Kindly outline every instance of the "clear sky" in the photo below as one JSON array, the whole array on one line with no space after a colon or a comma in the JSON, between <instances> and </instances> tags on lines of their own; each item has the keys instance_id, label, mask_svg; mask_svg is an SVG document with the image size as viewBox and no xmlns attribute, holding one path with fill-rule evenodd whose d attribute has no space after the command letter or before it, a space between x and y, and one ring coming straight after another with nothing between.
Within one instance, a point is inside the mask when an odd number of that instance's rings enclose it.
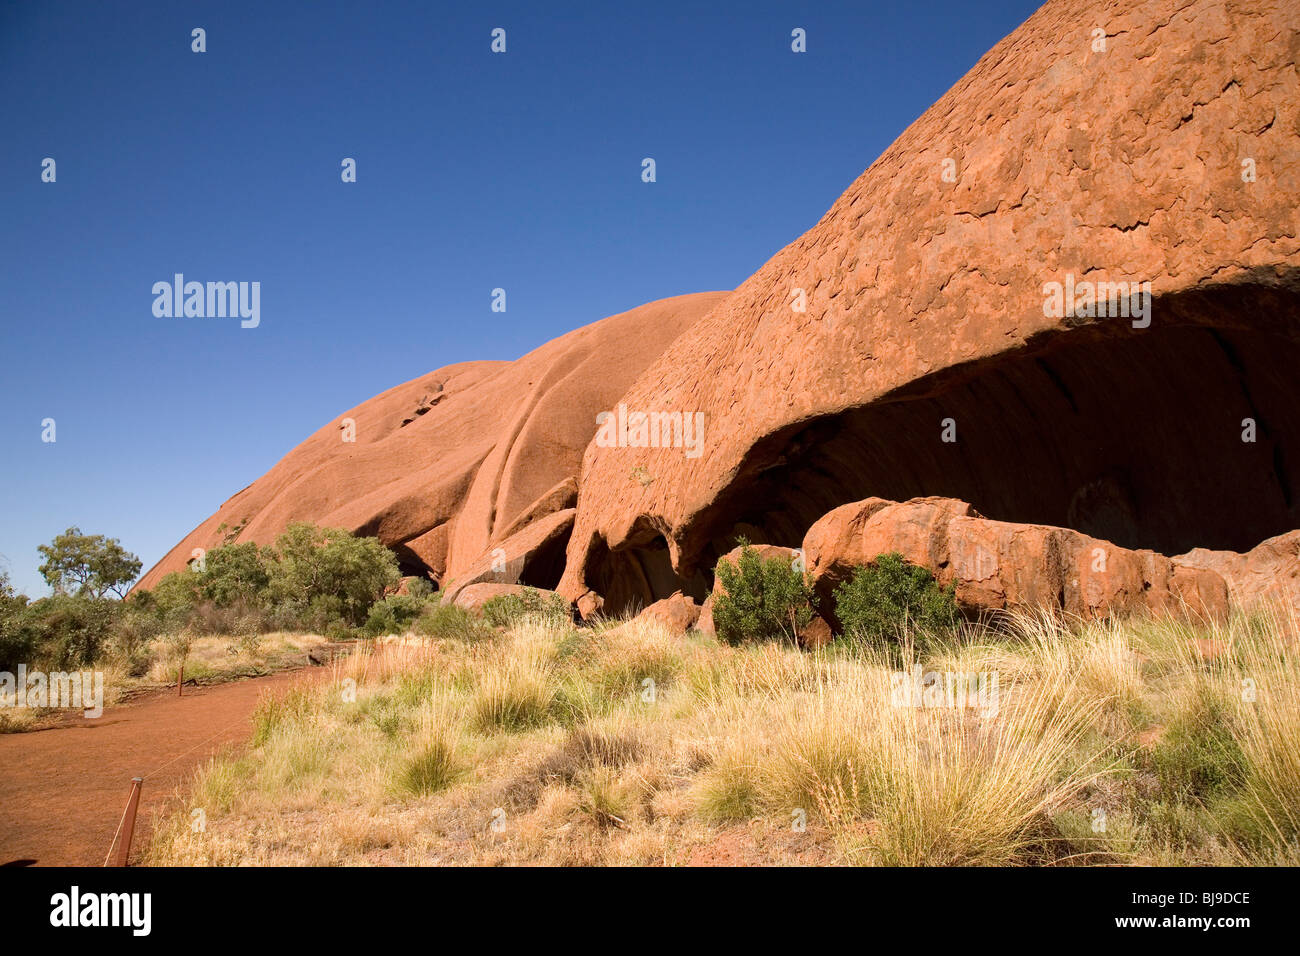
<instances>
[{"instance_id":1,"label":"clear sky","mask_svg":"<svg viewBox=\"0 0 1300 956\"><path fill-rule=\"evenodd\" d=\"M149 567L192 528L323 423L388 387L449 363L480 358L512 359L577 326L664 296L736 286L811 225L900 132L1038 6L1033 2L656 2L652 3L196 2L1 0L0 8L0 565L29 596L45 595L36 548L70 525L118 538ZM152 285L179 272L194 280L261 282L260 326L244 330L237 319L154 317ZM357 183L340 181L343 158L357 160ZM491 312L491 291L506 288L507 313ZM791 30L806 29L807 53L791 52ZM641 182L642 158L655 158L657 183ZM494 27L506 29L506 53L489 50ZM191 52L193 28L206 29L206 53ZM55 419L56 442L42 442L42 419ZM56 182L41 182L44 158L55 159Z\"/></svg>"}]
</instances>

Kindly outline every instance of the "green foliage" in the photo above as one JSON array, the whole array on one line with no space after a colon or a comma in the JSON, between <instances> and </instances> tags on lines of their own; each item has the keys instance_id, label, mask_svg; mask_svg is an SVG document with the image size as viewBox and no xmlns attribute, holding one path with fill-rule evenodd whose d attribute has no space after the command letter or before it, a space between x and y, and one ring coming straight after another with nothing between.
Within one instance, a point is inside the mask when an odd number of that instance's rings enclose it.
<instances>
[{"instance_id":1,"label":"green foliage","mask_svg":"<svg viewBox=\"0 0 1300 956\"><path fill-rule=\"evenodd\" d=\"M34 646L32 633L21 626L22 615L28 604L27 596L16 594L13 590L6 572L0 570L0 670L13 671L18 663L29 661Z\"/></svg>"},{"instance_id":2,"label":"green foliage","mask_svg":"<svg viewBox=\"0 0 1300 956\"><path fill-rule=\"evenodd\" d=\"M448 741L437 738L424 747L403 767L398 780L398 788L417 796L426 796L444 789L454 781L459 773L454 749Z\"/></svg>"},{"instance_id":3,"label":"green foliage","mask_svg":"<svg viewBox=\"0 0 1300 956\"><path fill-rule=\"evenodd\" d=\"M148 643L164 631L155 610L152 592L140 591L133 593L120 603L118 617L110 641L112 656L125 665L132 677L144 676L152 662L148 649Z\"/></svg>"},{"instance_id":4,"label":"green foliage","mask_svg":"<svg viewBox=\"0 0 1300 956\"><path fill-rule=\"evenodd\" d=\"M142 564L137 557L123 549L117 539L109 539L102 535L83 535L78 527L70 527L47 545L42 545L37 549L45 559L38 569L56 594L70 594L98 599L111 591L120 597L139 574Z\"/></svg>"},{"instance_id":5,"label":"green foliage","mask_svg":"<svg viewBox=\"0 0 1300 956\"><path fill-rule=\"evenodd\" d=\"M847 635L855 639L873 641L900 637L909 628L927 634L949 631L957 625L958 611L954 595L955 588L942 589L927 568L907 564L898 552L879 555L872 565L856 567L850 580L841 584L835 591L836 611Z\"/></svg>"},{"instance_id":6,"label":"green foliage","mask_svg":"<svg viewBox=\"0 0 1300 956\"><path fill-rule=\"evenodd\" d=\"M270 589L273 598L291 600L355 627L365 622L370 606L401 580L396 557L375 538L356 538L344 530L299 523L290 526L277 540L275 547L277 559L272 575Z\"/></svg>"},{"instance_id":7,"label":"green foliage","mask_svg":"<svg viewBox=\"0 0 1300 956\"><path fill-rule=\"evenodd\" d=\"M275 563L275 554L270 548L260 548L251 542L218 547L205 555L204 569L198 576L197 585L203 596L222 609L239 604L251 607L264 606Z\"/></svg>"},{"instance_id":8,"label":"green foliage","mask_svg":"<svg viewBox=\"0 0 1300 956\"><path fill-rule=\"evenodd\" d=\"M426 599L409 595L394 594L386 597L371 606L364 628L364 633L372 637L401 634L411 629L411 625L426 611L428 604Z\"/></svg>"},{"instance_id":9,"label":"green foliage","mask_svg":"<svg viewBox=\"0 0 1300 956\"><path fill-rule=\"evenodd\" d=\"M433 594L433 585L427 578L419 577L413 577L407 582L406 589L406 593L414 598L427 599Z\"/></svg>"},{"instance_id":10,"label":"green foliage","mask_svg":"<svg viewBox=\"0 0 1300 956\"><path fill-rule=\"evenodd\" d=\"M192 564L189 570L166 575L142 601L147 604L162 631L171 632L187 628L199 634L214 633L249 635L272 629L305 630L342 636L367 620L372 605L400 579L394 554L373 538L355 538L343 529L318 528L308 523L291 525L273 547L261 547L249 542L223 545L207 551L201 564Z\"/></svg>"},{"instance_id":11,"label":"green foliage","mask_svg":"<svg viewBox=\"0 0 1300 956\"><path fill-rule=\"evenodd\" d=\"M17 654L6 665L41 663L55 669L75 668L93 663L100 655L120 615L120 602L60 594L34 601L7 617L3 629L6 635L6 655Z\"/></svg>"},{"instance_id":12,"label":"green foliage","mask_svg":"<svg viewBox=\"0 0 1300 956\"><path fill-rule=\"evenodd\" d=\"M1202 688L1186 709L1169 722L1165 732L1148 756L1149 766L1159 780L1162 793L1185 799L1189 797L1201 800L1225 795L1239 788L1247 773L1247 761L1236 738L1234 720L1222 701L1206 688Z\"/></svg>"},{"instance_id":13,"label":"green foliage","mask_svg":"<svg viewBox=\"0 0 1300 956\"><path fill-rule=\"evenodd\" d=\"M372 633L403 630L427 610L428 582L418 579L410 582L411 596L383 597L400 579L395 555L373 538L357 538L343 530L298 524L290 526L272 548L236 542L213 548L187 570L165 575L151 591L138 590L120 602L104 596L111 592L120 594L139 572L140 562L121 548L117 541L71 528L40 549L46 560L40 569L56 594L34 602L14 593L7 576L0 573L0 669L13 669L19 662L69 668L89 664L109 653L133 674L142 674L149 668L148 642L162 636L185 642L200 634L235 634L245 650L254 646L260 633L274 628L313 631L339 637L351 636L352 629L369 620ZM183 660L188 648L174 645L170 655Z\"/></svg>"},{"instance_id":14,"label":"green foliage","mask_svg":"<svg viewBox=\"0 0 1300 956\"><path fill-rule=\"evenodd\" d=\"M559 595L552 592L543 592L533 588L526 588L522 594L506 594L490 599L483 604L482 615L489 625L510 627L527 615L539 616L548 624L558 625L572 622L573 614L570 604Z\"/></svg>"},{"instance_id":15,"label":"green foliage","mask_svg":"<svg viewBox=\"0 0 1300 956\"><path fill-rule=\"evenodd\" d=\"M818 600L805 575L785 559L778 557L763 559L747 540L740 538L741 552L736 565L721 558L714 571L726 592L716 597L713 610L714 622L719 637L731 645L750 640L787 640L795 645L799 632L810 623Z\"/></svg>"}]
</instances>

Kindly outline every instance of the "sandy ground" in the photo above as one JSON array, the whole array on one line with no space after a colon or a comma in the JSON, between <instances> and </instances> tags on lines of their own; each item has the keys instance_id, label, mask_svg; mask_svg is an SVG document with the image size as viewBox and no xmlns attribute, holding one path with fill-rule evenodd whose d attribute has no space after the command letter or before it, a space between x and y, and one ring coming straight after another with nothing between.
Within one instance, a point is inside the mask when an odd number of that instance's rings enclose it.
<instances>
[{"instance_id":1,"label":"sandy ground","mask_svg":"<svg viewBox=\"0 0 1300 956\"><path fill-rule=\"evenodd\" d=\"M146 844L156 817L196 766L218 750L247 741L251 731L250 717L262 693L303 679L316 679L329 673L328 668L314 668L202 687L187 687L181 699L168 690L106 710L99 719L71 718L58 727L33 732L0 735L0 865L102 866L125 808L133 776L144 777L131 860L135 861Z\"/></svg>"}]
</instances>

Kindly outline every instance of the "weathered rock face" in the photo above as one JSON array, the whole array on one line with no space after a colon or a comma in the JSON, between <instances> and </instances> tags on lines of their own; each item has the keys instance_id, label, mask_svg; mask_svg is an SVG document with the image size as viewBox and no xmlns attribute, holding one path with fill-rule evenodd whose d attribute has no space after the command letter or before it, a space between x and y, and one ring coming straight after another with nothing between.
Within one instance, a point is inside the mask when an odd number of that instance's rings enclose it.
<instances>
[{"instance_id":1,"label":"weathered rock face","mask_svg":"<svg viewBox=\"0 0 1300 956\"><path fill-rule=\"evenodd\" d=\"M858 566L869 564L882 553L899 552L907 562L929 568L942 586L955 585L956 602L967 612L1042 608L1090 619L1143 612L1208 620L1223 619L1228 611L1228 589L1221 575L1211 570L1189 566L1148 550L1134 551L1064 528L993 521L981 516L965 502L931 497L897 504L873 498L835 508L810 528L803 542L806 563L819 595L822 612L835 623L833 591Z\"/></svg>"},{"instance_id":2,"label":"weathered rock face","mask_svg":"<svg viewBox=\"0 0 1300 956\"><path fill-rule=\"evenodd\" d=\"M656 302L565 335L517 361L455 365L384 393L327 425L188 536L141 583L183 567L192 550L232 540L270 542L290 521L307 520L375 535L397 551L405 573L429 573L457 597L491 582L554 586L585 616L650 606L679 592L703 604L697 628L710 628L714 566L740 535L775 546L805 543L825 590L857 559L894 549L955 582L967 608L1051 605L1085 615L1194 607L1221 614L1227 579L1239 604L1267 591L1300 605L1300 462L1295 369L1300 368L1300 76L1300 7L1292 0L1147 0L1085 12L1069 0L1051 0L987 55L858 178L816 225L735 290ZM616 409L612 430L597 429L596 412ZM345 418L355 423L356 443L339 441Z\"/></svg>"},{"instance_id":3,"label":"weathered rock face","mask_svg":"<svg viewBox=\"0 0 1300 956\"><path fill-rule=\"evenodd\" d=\"M307 521L375 536L397 551L404 573L475 579L485 556L532 525L573 508L582 452L594 434L596 413L612 408L630 383L669 342L726 294L703 293L661 300L578 329L513 362L478 362L449 366L392 389L341 415L294 449L269 472L229 500L181 542L141 580L140 587L150 588L167 572L183 569L195 548L210 549L230 539L269 544L292 521ZM560 575L569 524L533 549L509 548L515 580L552 588ZM341 440L353 429L355 442Z\"/></svg>"},{"instance_id":4,"label":"weathered rock face","mask_svg":"<svg viewBox=\"0 0 1300 956\"><path fill-rule=\"evenodd\" d=\"M526 573L531 579L557 581L562 571L565 546L573 523L574 509L569 508L542 516L523 526L464 569L444 579L441 597L442 603L453 603L463 588L478 583L521 584Z\"/></svg>"},{"instance_id":5,"label":"weathered rock face","mask_svg":"<svg viewBox=\"0 0 1300 956\"><path fill-rule=\"evenodd\" d=\"M684 634L697 623L700 613L700 609L693 599L678 593L656 602L639 613L637 619L658 623L673 634Z\"/></svg>"},{"instance_id":6,"label":"weathered rock face","mask_svg":"<svg viewBox=\"0 0 1300 956\"><path fill-rule=\"evenodd\" d=\"M1300 526L1300 428L1294 371L1300 364L1300 242L1294 198L1300 191L1300 7L1289 0L1139 2L1082 13L1077 3L1052 0L997 46L872 164L810 231L783 250L666 350L622 397L629 411L702 414L704 438L695 455L687 447L587 447L562 594L601 594L610 613L681 591L704 599L715 561L745 528L753 539L792 544L834 507L873 495L895 500L937 495L965 500L998 521L1063 527L1128 548L1172 554L1197 546L1246 550L1265 538ZM1150 313L1094 315L1077 283L1151 283ZM1128 304L1118 288L1100 287L1107 311ZM1097 25L1107 33L1104 52L1091 35Z\"/></svg>"},{"instance_id":7,"label":"weathered rock face","mask_svg":"<svg viewBox=\"0 0 1300 956\"><path fill-rule=\"evenodd\" d=\"M1178 565L1215 572L1225 579L1234 605L1248 611L1270 603L1300 610L1300 531L1293 531L1264 541L1245 554L1195 549L1173 559Z\"/></svg>"}]
</instances>

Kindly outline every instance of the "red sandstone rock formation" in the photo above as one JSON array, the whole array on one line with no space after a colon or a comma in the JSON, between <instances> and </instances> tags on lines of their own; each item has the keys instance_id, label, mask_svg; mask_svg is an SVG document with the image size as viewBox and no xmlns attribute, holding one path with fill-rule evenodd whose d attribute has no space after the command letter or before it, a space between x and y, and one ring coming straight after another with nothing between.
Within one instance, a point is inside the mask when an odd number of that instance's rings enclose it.
<instances>
[{"instance_id":1,"label":"red sandstone rock formation","mask_svg":"<svg viewBox=\"0 0 1300 956\"><path fill-rule=\"evenodd\" d=\"M637 619L658 623L672 633L682 635L697 624L700 614L700 609L693 599L678 592L668 597L656 602L640 612Z\"/></svg>"},{"instance_id":2,"label":"red sandstone rock formation","mask_svg":"<svg viewBox=\"0 0 1300 956\"><path fill-rule=\"evenodd\" d=\"M337 417L293 450L269 472L230 499L166 555L139 583L149 589L167 572L183 569L195 548L210 549L228 540L270 543L292 521L308 521L377 537L396 551L406 573L426 572L441 581L468 573L465 582L478 579L494 548L504 545L514 579L552 587L560 576L568 529L545 538L530 552L517 537L530 525L564 513L574 502L582 452L594 433L596 413L613 408L627 386L669 342L726 294L715 292L664 299L600 321L563 336L513 362L475 362L449 366L392 389ZM348 418L354 423L355 443L341 441Z\"/></svg>"},{"instance_id":3,"label":"red sandstone rock formation","mask_svg":"<svg viewBox=\"0 0 1300 956\"><path fill-rule=\"evenodd\" d=\"M814 522L836 506L874 496L898 500L935 495L962 499L1001 521L1060 526L1127 547L1173 554L1197 546L1246 550L1265 538L1300 526L1300 430L1294 369L1300 368L1300 246L1295 199L1300 192L1300 6L1288 0L1141 2L1093 8L1052 0L997 46L876 160L810 231L783 250L664 352L622 397L629 409L703 413L705 441L697 458L679 448L587 447L562 593L573 599L594 591L612 613L682 590L701 599L708 593L710 568L743 528L753 539L795 545ZM1151 282L1149 326L1123 316L1051 315L1051 284L1077 282ZM1094 48L1092 30L1100 25L1107 35L1104 53ZM1258 440L1242 441L1248 418Z\"/></svg>"},{"instance_id":4,"label":"red sandstone rock formation","mask_svg":"<svg viewBox=\"0 0 1300 956\"><path fill-rule=\"evenodd\" d=\"M478 582L459 589L453 603L457 607L480 615L486 603L496 598L508 596L523 597L531 590L525 585L487 582ZM536 593L544 596L555 593L540 589L533 589Z\"/></svg>"},{"instance_id":5,"label":"red sandstone rock formation","mask_svg":"<svg viewBox=\"0 0 1300 956\"><path fill-rule=\"evenodd\" d=\"M1266 540L1245 554L1199 548L1173 559L1176 563L1191 568L1205 569L1219 574L1225 579L1234 605L1249 610L1271 603L1300 610L1300 531L1293 531Z\"/></svg>"},{"instance_id":6,"label":"red sandstone rock formation","mask_svg":"<svg viewBox=\"0 0 1300 956\"><path fill-rule=\"evenodd\" d=\"M1288 0L1140 2L1083 13L1076 3L1052 0L991 51L860 176L813 229L780 252L736 291L663 300L575 331L512 363L464 363L396 388L344 415L356 419L357 444L341 444L333 421L188 536L142 582L183 566L192 548L220 544L224 522L239 540L270 541L291 520L310 520L375 535L396 549L407 571L427 569L452 592L503 580L558 585L584 616L646 606L679 592L702 601L713 590L712 568L737 537L816 550L824 587L854 559L891 549L935 568L970 608L1044 604L1088 614L1192 605L1218 615L1226 577L1239 601L1272 589L1300 604L1300 556L1289 532L1300 525L1300 420L1294 396L1300 357L1300 243L1294 199L1300 192L1300 8ZM1133 305L1115 283L1149 283L1153 301L1135 317L1053 307L1089 282L1112 309ZM594 440L596 411L620 407L618 442ZM1114 558L1102 574L1080 558L1099 546Z\"/></svg>"},{"instance_id":7,"label":"red sandstone rock formation","mask_svg":"<svg viewBox=\"0 0 1300 956\"><path fill-rule=\"evenodd\" d=\"M1061 611L1084 619L1143 612L1207 620L1224 619L1228 610L1228 589L1222 577L1214 571L1189 566L1148 550L1132 551L1069 529L987 520L965 502L941 498L925 498L899 503L873 498L835 508L810 528L802 543L806 564L821 599L821 611L834 621L833 591L857 566L870 564L879 555L897 551L910 563L929 568L942 586L955 585L957 603L967 612L1038 608Z\"/></svg>"}]
</instances>

